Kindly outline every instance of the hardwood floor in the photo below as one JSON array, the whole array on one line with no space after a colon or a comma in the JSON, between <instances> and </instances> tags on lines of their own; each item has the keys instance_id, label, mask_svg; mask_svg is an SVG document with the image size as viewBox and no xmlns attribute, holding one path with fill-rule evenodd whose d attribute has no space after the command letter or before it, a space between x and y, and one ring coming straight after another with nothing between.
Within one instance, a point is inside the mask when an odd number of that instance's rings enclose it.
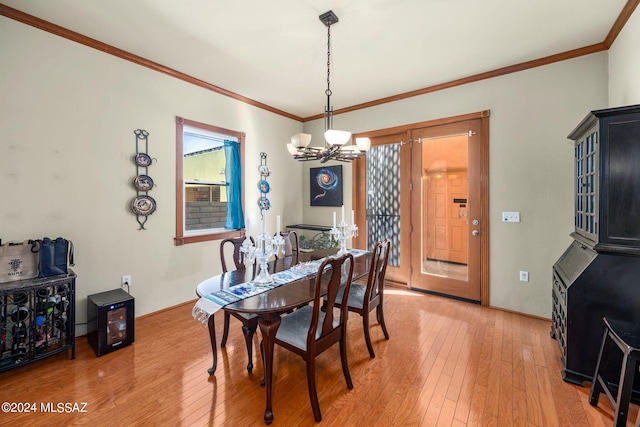
<instances>
[{"instance_id":1,"label":"hardwood floor","mask_svg":"<svg viewBox=\"0 0 640 427\"><path fill-rule=\"evenodd\" d=\"M323 418L322 426L495 426L608 426L612 424L612 409L603 396L597 409L588 404L589 388L568 384L560 378L559 348L549 336L550 322L430 295L387 287L385 306L386 322L392 339L385 341L380 326L374 323L371 332L377 358L370 360L364 340L361 319L357 316L350 316L348 354L354 389L348 391L342 374L337 346L317 358L318 392ZM260 387L262 367L257 350L253 375L246 372L246 350L239 322L233 320L226 349L220 352L218 370L214 378L207 375L211 360L207 329L190 317L193 304L189 303L136 319L136 343L97 359L84 337L78 338L76 361L64 354L0 374L0 402L36 403L37 413L0 413L0 425L185 426L225 425L234 426L263 426L264 388ZM308 397L304 362L294 354L277 347L274 366L274 426L315 425ZM84 413L42 413L41 403L87 403ZM632 404L628 424L633 425L639 408ZM222 311L216 314L218 339L222 332Z\"/></svg>"}]
</instances>

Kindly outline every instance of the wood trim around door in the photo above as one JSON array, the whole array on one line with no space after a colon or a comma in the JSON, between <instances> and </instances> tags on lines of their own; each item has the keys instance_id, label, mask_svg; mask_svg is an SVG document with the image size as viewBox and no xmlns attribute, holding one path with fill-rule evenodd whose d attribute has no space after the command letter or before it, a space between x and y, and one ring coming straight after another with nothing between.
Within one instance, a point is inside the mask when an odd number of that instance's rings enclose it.
<instances>
[{"instance_id":1,"label":"wood trim around door","mask_svg":"<svg viewBox=\"0 0 640 427\"><path fill-rule=\"evenodd\" d=\"M488 236L482 239L481 254L481 305L485 306L489 306L489 285L490 281L489 259L490 239L488 238L489 234L490 222L489 202L490 198L489 189L489 120L490 112L486 109L486 115L481 116L482 139L483 143L481 157L482 155L481 176L480 190L483 195L483 200L481 204L481 214L483 219L480 230L483 236Z\"/></svg>"}]
</instances>

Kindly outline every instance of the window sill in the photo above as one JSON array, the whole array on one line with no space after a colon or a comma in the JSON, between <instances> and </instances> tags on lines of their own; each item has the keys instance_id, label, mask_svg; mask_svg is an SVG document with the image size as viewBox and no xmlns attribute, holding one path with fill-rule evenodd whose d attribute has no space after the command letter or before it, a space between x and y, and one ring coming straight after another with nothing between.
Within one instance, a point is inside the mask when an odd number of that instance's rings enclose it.
<instances>
[{"instance_id":1,"label":"window sill","mask_svg":"<svg viewBox=\"0 0 640 427\"><path fill-rule=\"evenodd\" d=\"M232 230L228 231L210 234L206 234L190 236L180 236L175 238L175 245L180 246L186 244L202 242L207 241L220 240L231 237L240 237L244 235L244 230Z\"/></svg>"}]
</instances>

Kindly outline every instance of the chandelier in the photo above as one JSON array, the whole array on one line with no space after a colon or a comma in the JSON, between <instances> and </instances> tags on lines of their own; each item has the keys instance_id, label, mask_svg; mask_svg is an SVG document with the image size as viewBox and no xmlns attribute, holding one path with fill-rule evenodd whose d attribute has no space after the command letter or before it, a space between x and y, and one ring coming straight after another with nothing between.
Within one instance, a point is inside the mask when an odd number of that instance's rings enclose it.
<instances>
[{"instance_id":1,"label":"chandelier","mask_svg":"<svg viewBox=\"0 0 640 427\"><path fill-rule=\"evenodd\" d=\"M322 163L333 160L348 162L364 155L370 147L370 142L369 138L356 138L356 145L344 145L351 140L351 132L333 129L333 109L330 102L332 92L330 88L331 41L330 36L330 29L332 25L338 22L338 18L331 10L319 16L319 18L327 28L327 88L325 92L327 99L327 104L324 111L324 116L325 142L323 147L308 146L311 140L311 135L304 133L297 133L291 137L291 143L287 144L287 149L294 159L302 161L318 160Z\"/></svg>"}]
</instances>

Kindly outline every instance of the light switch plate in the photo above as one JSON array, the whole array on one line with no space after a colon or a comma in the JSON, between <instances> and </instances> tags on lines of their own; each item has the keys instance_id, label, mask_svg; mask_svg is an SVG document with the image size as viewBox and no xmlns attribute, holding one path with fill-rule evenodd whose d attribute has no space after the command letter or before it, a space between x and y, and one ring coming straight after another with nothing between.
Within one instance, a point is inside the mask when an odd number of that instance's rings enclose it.
<instances>
[{"instance_id":1,"label":"light switch plate","mask_svg":"<svg viewBox=\"0 0 640 427\"><path fill-rule=\"evenodd\" d=\"M505 222L520 222L520 212L502 212L502 221Z\"/></svg>"}]
</instances>

